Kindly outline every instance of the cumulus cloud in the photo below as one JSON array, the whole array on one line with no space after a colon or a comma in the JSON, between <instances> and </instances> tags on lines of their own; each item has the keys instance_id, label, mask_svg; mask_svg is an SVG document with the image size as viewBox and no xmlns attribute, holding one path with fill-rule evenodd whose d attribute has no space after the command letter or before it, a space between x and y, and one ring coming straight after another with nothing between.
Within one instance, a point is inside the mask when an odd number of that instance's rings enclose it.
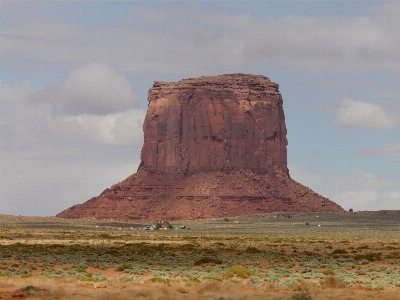
<instances>
[{"instance_id":1,"label":"cumulus cloud","mask_svg":"<svg viewBox=\"0 0 400 300\"><path fill-rule=\"evenodd\" d=\"M139 109L135 110L127 110L126 112L103 115L98 115L82 114L75 116L54 117L47 126L47 138L54 138L61 137L65 141L79 141L90 142L98 144L108 145L141 146L143 142L143 135L142 126L145 114L144 110Z\"/></svg>"},{"instance_id":2,"label":"cumulus cloud","mask_svg":"<svg viewBox=\"0 0 400 300\"><path fill-rule=\"evenodd\" d=\"M103 114L94 114L99 110L87 108L90 113L79 113L66 115L53 113L59 103L54 101L40 105L32 105L32 99L46 93L42 91L36 92L29 82L18 82L10 85L2 82L0 86L1 90L1 121L2 147L20 147L34 143L79 142L85 142L102 145L114 145L140 147L143 141L143 131L142 126L145 114L144 109L136 108L127 97L127 102L119 106L118 110L131 103L130 108L117 112L111 97L103 97L102 107L110 106L100 112ZM121 93L114 87L113 91L117 94L123 93L125 85L121 85ZM57 90L62 91L63 84ZM105 114L106 110L113 112ZM95 108L97 103L92 104Z\"/></svg>"},{"instance_id":3,"label":"cumulus cloud","mask_svg":"<svg viewBox=\"0 0 400 300\"><path fill-rule=\"evenodd\" d=\"M66 115L57 115L49 105L33 105L29 99L35 91L28 80L9 84L0 81L0 115L0 135L1 139L0 172L0 213L21 215L53 215L70 206L88 199L99 193L105 188L135 172L139 163L139 155L143 140L142 125L145 113L143 109L131 109L121 112L98 115L90 114Z\"/></svg>"},{"instance_id":4,"label":"cumulus cloud","mask_svg":"<svg viewBox=\"0 0 400 300\"><path fill-rule=\"evenodd\" d=\"M350 171L335 175L328 174L325 170L291 165L290 168L291 177L322 195L337 203L346 209L352 208L357 211L362 210L396 210L400 209L400 179L392 176L379 176L371 173L356 171Z\"/></svg>"},{"instance_id":5,"label":"cumulus cloud","mask_svg":"<svg viewBox=\"0 0 400 300\"><path fill-rule=\"evenodd\" d=\"M390 157L400 155L400 143L396 143L396 144L388 146L382 147L368 148L358 151L358 153L365 156L384 157Z\"/></svg>"},{"instance_id":6,"label":"cumulus cloud","mask_svg":"<svg viewBox=\"0 0 400 300\"><path fill-rule=\"evenodd\" d=\"M341 105L336 114L335 124L340 127L348 128L352 128L359 127L368 128L381 131L394 130L397 124L397 120L384 110L380 105L349 99L346 98L341 101Z\"/></svg>"},{"instance_id":7,"label":"cumulus cloud","mask_svg":"<svg viewBox=\"0 0 400 300\"><path fill-rule=\"evenodd\" d=\"M399 189L400 185L400 178L396 178L391 176L379 176L370 173L355 171L350 171L335 176L329 179L324 189L326 191L326 195L332 199L336 199L336 201L344 207L348 208L352 208L356 210L371 210L400 209L400 202L396 200L396 195L395 191Z\"/></svg>"},{"instance_id":8,"label":"cumulus cloud","mask_svg":"<svg viewBox=\"0 0 400 300\"><path fill-rule=\"evenodd\" d=\"M128 109L140 107L140 101L139 96L126 76L118 73L116 71L104 64L93 63L73 69L65 80L59 85L51 84L47 86L40 92L33 95L32 100L38 103L50 103L59 112L63 112L74 115L85 114L104 115L123 111Z\"/></svg>"},{"instance_id":9,"label":"cumulus cloud","mask_svg":"<svg viewBox=\"0 0 400 300\"><path fill-rule=\"evenodd\" d=\"M46 143L52 141L74 142L78 141L106 145L141 146L143 139L142 126L145 114L144 110L140 108L140 99L133 86L126 76L118 73L104 64L92 64L73 69L64 81L58 85L53 84L46 86L43 90L34 92L32 88L19 89L10 85L5 86L6 91L11 90L3 96L10 97L14 113L21 113L26 112L26 118L11 120L14 124L14 135L19 137L23 142L29 139ZM17 108L16 103L16 98L23 99L23 105ZM19 88L23 83L18 83Z\"/></svg>"}]
</instances>

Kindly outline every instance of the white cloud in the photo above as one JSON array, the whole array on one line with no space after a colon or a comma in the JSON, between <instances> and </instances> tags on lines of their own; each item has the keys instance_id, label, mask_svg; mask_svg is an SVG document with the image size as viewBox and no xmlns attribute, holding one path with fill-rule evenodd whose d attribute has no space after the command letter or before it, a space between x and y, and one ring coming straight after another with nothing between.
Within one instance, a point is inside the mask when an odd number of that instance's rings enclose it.
<instances>
[{"instance_id":1,"label":"white cloud","mask_svg":"<svg viewBox=\"0 0 400 300\"><path fill-rule=\"evenodd\" d=\"M385 191L388 189L395 189L400 187L400 178L390 177L392 176L378 176L374 174L356 171L352 171L337 175L332 178L329 178L324 188L326 195L332 199L336 199L337 203L347 208L352 208L356 210L381 210L400 209L400 201L394 201L393 195Z\"/></svg>"},{"instance_id":2,"label":"white cloud","mask_svg":"<svg viewBox=\"0 0 400 300\"><path fill-rule=\"evenodd\" d=\"M340 127L349 128L362 127L382 131L392 130L396 129L397 120L384 110L380 105L349 99L346 98L341 101L341 105L336 114L335 124Z\"/></svg>"},{"instance_id":3,"label":"white cloud","mask_svg":"<svg viewBox=\"0 0 400 300\"><path fill-rule=\"evenodd\" d=\"M64 141L67 140L73 141L75 140L107 145L141 146L143 142L143 135L142 126L145 115L145 111L141 110L129 110L125 112L98 116L98 115L81 114L76 116L56 117L52 121L48 126L49 137L53 138L62 137Z\"/></svg>"},{"instance_id":4,"label":"white cloud","mask_svg":"<svg viewBox=\"0 0 400 300\"><path fill-rule=\"evenodd\" d=\"M51 104L59 111L74 115L87 114L104 115L118 112L133 108L140 108L140 99L127 77L118 73L106 65L92 63L87 65L73 69L65 80L59 85L52 84L45 87L45 89L33 96L32 101L42 103L46 102Z\"/></svg>"},{"instance_id":5,"label":"white cloud","mask_svg":"<svg viewBox=\"0 0 400 300\"><path fill-rule=\"evenodd\" d=\"M330 181L334 186L339 187L343 190L362 191L369 189L379 189L394 186L400 185L400 178L396 178L389 176L378 176L374 174L365 172L357 171L348 171L348 172L334 176L335 177L330 178Z\"/></svg>"},{"instance_id":6,"label":"white cloud","mask_svg":"<svg viewBox=\"0 0 400 300\"><path fill-rule=\"evenodd\" d=\"M2 113L3 112L5 103L9 103L22 102L26 101L27 96L34 91L32 84L28 81L21 81L10 84L4 83L4 82L0 80L0 100L2 104L0 108Z\"/></svg>"},{"instance_id":7,"label":"white cloud","mask_svg":"<svg viewBox=\"0 0 400 300\"><path fill-rule=\"evenodd\" d=\"M338 198L338 203L344 206L352 208L357 211L362 210L380 210L385 208L390 209L390 208L387 204L377 208L377 204L382 196L377 190L367 189L368 190L356 191L348 191L341 194Z\"/></svg>"},{"instance_id":8,"label":"white cloud","mask_svg":"<svg viewBox=\"0 0 400 300\"><path fill-rule=\"evenodd\" d=\"M133 104L130 108L120 112L97 115L92 113L83 113L75 115L62 115L53 113L54 109L55 103L48 103L40 105L33 105L29 100L30 97L37 97L41 92L35 92L29 82L20 82L13 84L9 84L1 83L1 125L2 147L24 147L30 144L39 143L44 144L48 143L67 142L87 142L102 145L113 145L141 147L143 140L143 131L142 126L146 112L140 108L135 109Z\"/></svg>"},{"instance_id":9,"label":"white cloud","mask_svg":"<svg viewBox=\"0 0 400 300\"><path fill-rule=\"evenodd\" d=\"M26 152L9 152L1 154L0 209L1 214L50 216L57 213L71 206L85 201L100 193L106 188L124 179L135 172L140 162L137 155L123 155L124 151L112 148L112 152L108 154L104 149L97 147L74 149L73 145L62 145L57 148L47 145L37 145L37 149L30 149Z\"/></svg>"},{"instance_id":10,"label":"white cloud","mask_svg":"<svg viewBox=\"0 0 400 300\"><path fill-rule=\"evenodd\" d=\"M383 147L379 147L363 149L359 151L358 150L359 154L367 156L384 157L390 157L400 155L400 143L399 143L392 145Z\"/></svg>"},{"instance_id":11,"label":"white cloud","mask_svg":"<svg viewBox=\"0 0 400 300\"><path fill-rule=\"evenodd\" d=\"M335 175L331 175L321 169L310 168L299 166L290 165L290 174L293 179L309 187L318 193L330 199L340 205L345 209L353 208L355 211L366 210L400 210L400 178L389 176L380 176L370 173L355 171L351 171Z\"/></svg>"},{"instance_id":12,"label":"white cloud","mask_svg":"<svg viewBox=\"0 0 400 300\"><path fill-rule=\"evenodd\" d=\"M317 186L321 184L322 184L323 180L323 175L322 177L323 171L319 168L305 168L297 165L289 164L288 165L290 175L294 180L299 179L301 179L301 183L307 186Z\"/></svg>"},{"instance_id":13,"label":"white cloud","mask_svg":"<svg viewBox=\"0 0 400 300\"><path fill-rule=\"evenodd\" d=\"M29 81L10 84L0 82L1 119L0 128L1 145L0 166L0 212L19 215L53 215L74 204L85 201L98 194L104 189L134 173L139 163L139 154L143 139L142 125L145 113L142 109L129 109L125 111L103 115L84 114L74 115L54 115L50 105L33 105L28 100L31 94L35 92Z\"/></svg>"},{"instance_id":14,"label":"white cloud","mask_svg":"<svg viewBox=\"0 0 400 300\"><path fill-rule=\"evenodd\" d=\"M372 17L312 17L289 16L276 20L245 15L221 14L182 15L172 10L163 11L161 17L154 18L157 13L149 8L133 13L119 25L104 27L81 27L77 23L56 21L34 17L4 24L2 28L2 63L15 69L39 69L38 62L45 62L58 66L86 64L95 61L101 61L114 68L126 72L146 72L183 73L194 75L200 75L240 71L245 66L271 66L293 71L319 73L344 72L350 74L378 72L400 76L400 41L397 28L400 28L400 20L394 12L399 11L400 3L393 1L374 10ZM175 22L178 14L179 22Z\"/></svg>"},{"instance_id":15,"label":"white cloud","mask_svg":"<svg viewBox=\"0 0 400 300\"><path fill-rule=\"evenodd\" d=\"M385 193L382 198L385 204L396 209L400 209L400 189L398 190L391 190Z\"/></svg>"}]
</instances>

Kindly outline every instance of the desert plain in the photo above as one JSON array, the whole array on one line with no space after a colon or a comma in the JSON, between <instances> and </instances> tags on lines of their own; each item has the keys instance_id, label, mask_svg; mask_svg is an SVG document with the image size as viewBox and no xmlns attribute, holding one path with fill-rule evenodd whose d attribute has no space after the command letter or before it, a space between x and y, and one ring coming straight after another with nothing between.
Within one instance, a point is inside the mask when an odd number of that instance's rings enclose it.
<instances>
[{"instance_id":1,"label":"desert plain","mask_svg":"<svg viewBox=\"0 0 400 300\"><path fill-rule=\"evenodd\" d=\"M228 218L179 221L170 221L170 230L142 230L152 222L122 222L106 220L64 219L53 217L29 217L0 215L0 299L132 299L213 299L293 299L381 299L400 299L400 216L398 212L382 211L378 212L337 213L274 213Z\"/></svg>"}]
</instances>

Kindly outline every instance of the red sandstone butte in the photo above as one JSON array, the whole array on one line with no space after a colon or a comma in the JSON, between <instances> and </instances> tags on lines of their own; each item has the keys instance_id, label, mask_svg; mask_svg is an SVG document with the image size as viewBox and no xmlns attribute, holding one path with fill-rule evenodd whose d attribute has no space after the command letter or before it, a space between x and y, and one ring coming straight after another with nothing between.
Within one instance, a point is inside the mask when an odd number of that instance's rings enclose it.
<instances>
[{"instance_id":1,"label":"red sandstone butte","mask_svg":"<svg viewBox=\"0 0 400 300\"><path fill-rule=\"evenodd\" d=\"M287 146L286 129L282 97L279 91L279 85L262 76L239 74L232 74L186 79L174 83L156 81L148 94L149 105L143 127L144 131L144 143L141 154L141 163L136 173L82 204L70 207L56 216L64 218L82 218L136 220L167 220L209 218L234 216L272 212L309 212L314 211L345 212L340 206L291 179L287 166Z\"/></svg>"}]
</instances>

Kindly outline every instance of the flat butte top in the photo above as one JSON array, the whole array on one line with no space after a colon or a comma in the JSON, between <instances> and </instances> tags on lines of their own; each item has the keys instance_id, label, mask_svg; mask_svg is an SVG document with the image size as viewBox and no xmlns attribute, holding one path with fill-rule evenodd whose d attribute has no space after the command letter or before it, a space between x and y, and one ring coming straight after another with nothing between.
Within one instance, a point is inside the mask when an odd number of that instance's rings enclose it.
<instances>
[{"instance_id":1,"label":"flat butte top","mask_svg":"<svg viewBox=\"0 0 400 300\"><path fill-rule=\"evenodd\" d=\"M236 74L227 74L215 76L205 76L194 78L183 79L176 82L155 81L152 90L157 89L185 89L202 88L216 91L221 90L230 91L253 90L259 93L261 92L275 94L279 93L279 85L273 82L267 77L260 75L242 74L238 73Z\"/></svg>"}]
</instances>

